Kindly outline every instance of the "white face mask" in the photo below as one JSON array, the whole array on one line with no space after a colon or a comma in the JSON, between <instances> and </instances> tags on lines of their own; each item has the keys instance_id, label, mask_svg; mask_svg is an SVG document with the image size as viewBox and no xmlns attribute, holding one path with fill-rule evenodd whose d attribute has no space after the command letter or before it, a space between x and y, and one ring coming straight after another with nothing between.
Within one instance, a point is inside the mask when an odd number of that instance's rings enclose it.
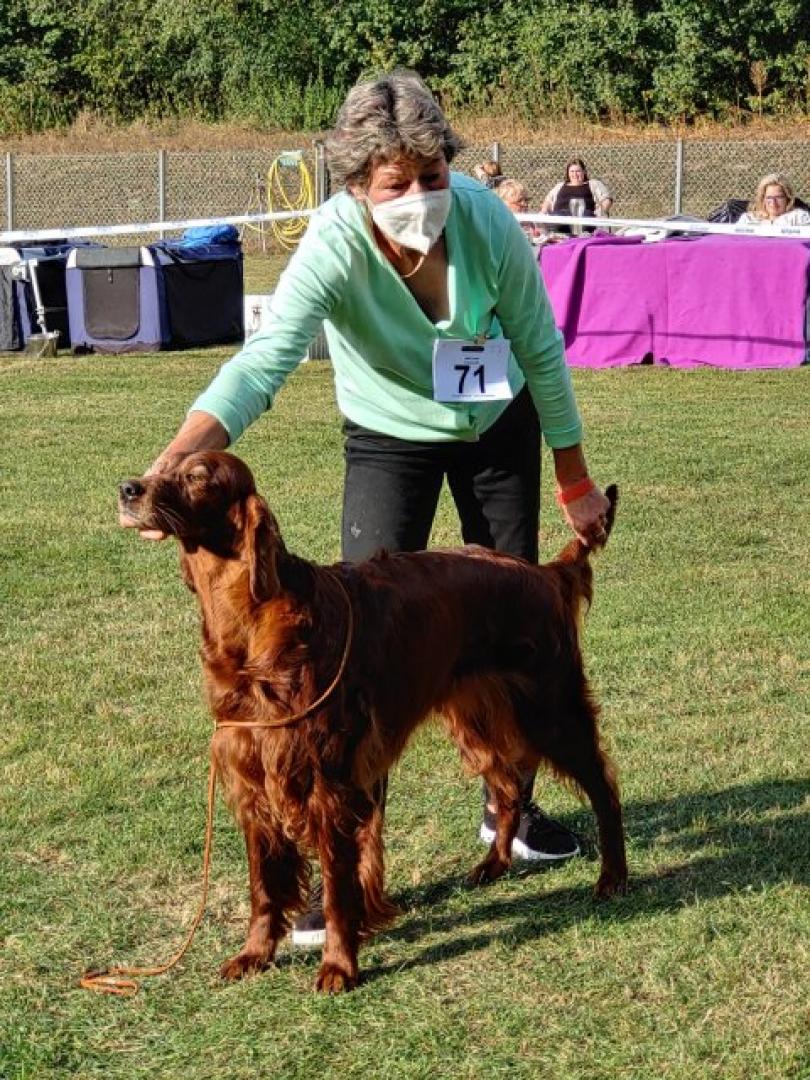
<instances>
[{"instance_id":1,"label":"white face mask","mask_svg":"<svg viewBox=\"0 0 810 1080\"><path fill-rule=\"evenodd\" d=\"M449 188L401 196L378 204L369 202L372 219L382 232L398 244L418 251L426 255L441 235L449 214L451 203L451 192Z\"/></svg>"}]
</instances>

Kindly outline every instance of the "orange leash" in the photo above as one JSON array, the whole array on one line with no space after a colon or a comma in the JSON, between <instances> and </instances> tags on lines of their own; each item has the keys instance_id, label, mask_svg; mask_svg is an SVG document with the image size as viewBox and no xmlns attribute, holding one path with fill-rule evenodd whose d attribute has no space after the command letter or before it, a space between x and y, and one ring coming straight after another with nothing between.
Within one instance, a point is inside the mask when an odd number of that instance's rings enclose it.
<instances>
[{"instance_id":1,"label":"orange leash","mask_svg":"<svg viewBox=\"0 0 810 1080\"><path fill-rule=\"evenodd\" d=\"M186 953L192 942L204 914L208 896L210 864L213 835L214 800L216 784L216 771L212 755L209 767L208 792L208 802L203 863L203 887L201 900L190 930L183 945L175 955L165 964L149 967L113 967L106 969L87 971L80 980L79 985L86 990L123 996L132 996L138 992L138 985L131 976L144 977L163 974L175 966Z\"/></svg>"},{"instance_id":2,"label":"orange leash","mask_svg":"<svg viewBox=\"0 0 810 1080\"><path fill-rule=\"evenodd\" d=\"M148 967L113 967L105 969L88 970L79 981L80 987L91 991L127 997L135 995L139 990L135 978L157 976L165 973L175 966L190 948L205 911L209 888L211 854L213 845L213 826L216 784L216 766L211 752L209 767L207 807L203 861L203 880L201 901L191 927L183 944L177 953L164 964ZM328 687L319 697L302 711L273 721L254 721L250 722L228 721L217 724L217 728L275 728L289 725L304 718L327 700L337 687L345 671L353 638L353 611L350 597L342 582L335 578L347 602L348 620L345 645L337 673Z\"/></svg>"}]
</instances>

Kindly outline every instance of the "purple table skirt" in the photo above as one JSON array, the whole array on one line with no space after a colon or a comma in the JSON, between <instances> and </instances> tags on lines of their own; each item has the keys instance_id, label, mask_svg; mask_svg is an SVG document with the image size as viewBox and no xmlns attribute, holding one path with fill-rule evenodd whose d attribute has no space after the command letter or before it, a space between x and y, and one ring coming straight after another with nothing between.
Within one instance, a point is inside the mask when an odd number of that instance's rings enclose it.
<instances>
[{"instance_id":1,"label":"purple table skirt","mask_svg":"<svg viewBox=\"0 0 810 1080\"><path fill-rule=\"evenodd\" d=\"M734 368L764 368L798 366L807 358L807 313L810 242L767 238L705 236L644 244L639 237L597 236L544 246L538 257L555 316L564 337L568 361L572 366L607 367L638 363L645 359L680 367L707 365Z\"/></svg>"}]
</instances>

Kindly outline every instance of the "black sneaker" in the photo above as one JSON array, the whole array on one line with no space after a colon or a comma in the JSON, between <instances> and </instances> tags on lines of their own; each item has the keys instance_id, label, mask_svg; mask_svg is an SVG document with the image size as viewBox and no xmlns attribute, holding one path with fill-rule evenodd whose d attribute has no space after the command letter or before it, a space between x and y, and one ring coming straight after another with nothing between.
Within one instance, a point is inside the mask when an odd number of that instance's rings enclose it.
<instances>
[{"instance_id":1,"label":"black sneaker","mask_svg":"<svg viewBox=\"0 0 810 1080\"><path fill-rule=\"evenodd\" d=\"M576 837L572 832L546 815L533 801L529 800L523 804L518 831L512 843L512 856L532 861L552 861L572 858L580 853L580 847ZM484 817L479 834L481 841L490 845L495 838L495 814L485 807Z\"/></svg>"},{"instance_id":2,"label":"black sneaker","mask_svg":"<svg viewBox=\"0 0 810 1080\"><path fill-rule=\"evenodd\" d=\"M295 948L304 949L315 949L321 947L325 942L325 922L323 910L323 890L322 883L319 879L311 889L308 908L294 920L292 930L292 943Z\"/></svg>"}]
</instances>

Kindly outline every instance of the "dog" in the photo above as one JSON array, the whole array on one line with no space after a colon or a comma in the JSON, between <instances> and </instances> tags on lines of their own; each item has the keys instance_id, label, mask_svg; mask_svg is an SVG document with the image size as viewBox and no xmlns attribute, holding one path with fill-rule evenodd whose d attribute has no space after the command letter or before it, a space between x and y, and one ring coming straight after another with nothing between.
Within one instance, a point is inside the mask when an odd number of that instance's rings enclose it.
<instances>
[{"instance_id":1,"label":"dog","mask_svg":"<svg viewBox=\"0 0 810 1080\"><path fill-rule=\"evenodd\" d=\"M580 614L593 595L588 547L575 538L554 561L539 567L480 547L378 555L359 564L316 565L289 552L247 465L230 453L208 451L189 454L170 471L124 482L119 489L120 524L174 535L179 542L183 577L199 601L202 618L202 663L208 699L217 725L211 752L228 801L245 835L249 868L251 911L246 943L220 970L229 981L270 965L295 913L306 908L310 854L321 860L326 939L315 988L331 994L357 986L360 940L386 925L397 912L384 894L381 785L417 727L432 714L440 715L469 772L482 776L497 801L495 837L487 854L469 875L472 883L492 882L507 871L519 818L520 777L543 764L589 799L598 821L601 858L596 894L606 897L626 890L627 872L621 807L613 768L599 741L596 706L584 674L579 639ZM613 522L618 492L612 486L606 536Z\"/></svg>"}]
</instances>

